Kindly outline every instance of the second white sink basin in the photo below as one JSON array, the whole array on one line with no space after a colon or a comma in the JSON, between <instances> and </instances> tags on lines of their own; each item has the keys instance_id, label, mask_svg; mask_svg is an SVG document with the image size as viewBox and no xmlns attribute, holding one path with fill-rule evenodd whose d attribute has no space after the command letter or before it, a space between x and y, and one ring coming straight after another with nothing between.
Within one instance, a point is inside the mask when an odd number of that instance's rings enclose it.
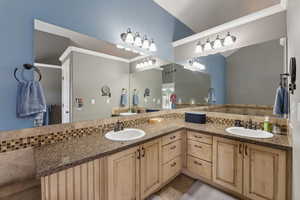
<instances>
[{"instance_id":1,"label":"second white sink basin","mask_svg":"<svg viewBox=\"0 0 300 200\"><path fill-rule=\"evenodd\" d=\"M266 131L258 130L247 129L242 127L229 127L231 128L227 128L226 131L232 134L246 137L257 138L262 138L260 139L267 138L272 138L274 135L271 133Z\"/></svg>"},{"instance_id":2,"label":"second white sink basin","mask_svg":"<svg viewBox=\"0 0 300 200\"><path fill-rule=\"evenodd\" d=\"M142 130L138 129L132 129L128 128L121 131L116 131L118 132L111 131L105 134L105 137L110 140L117 141L129 141L138 139L143 137L147 134Z\"/></svg>"}]
</instances>

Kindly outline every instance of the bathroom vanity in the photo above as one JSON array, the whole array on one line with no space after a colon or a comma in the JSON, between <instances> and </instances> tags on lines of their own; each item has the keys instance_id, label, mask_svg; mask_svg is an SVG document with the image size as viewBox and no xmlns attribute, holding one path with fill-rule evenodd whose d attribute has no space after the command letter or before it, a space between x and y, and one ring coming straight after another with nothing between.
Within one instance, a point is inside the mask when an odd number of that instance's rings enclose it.
<instances>
[{"instance_id":1,"label":"bathroom vanity","mask_svg":"<svg viewBox=\"0 0 300 200\"><path fill-rule=\"evenodd\" d=\"M160 189L181 173L204 182L242 199L261 200L290 200L291 168L291 141L289 136L277 135L270 139L252 139L230 134L225 131L226 125L214 124L193 124L184 122L181 118L174 120L166 120L158 124L143 124L138 127L146 132L146 136L140 139L126 142L116 142L105 139L101 133L96 133L92 135L52 145L43 146L35 150L37 166L37 176L41 178L42 200L82 199L121 200L144 199Z\"/></svg>"}]
</instances>

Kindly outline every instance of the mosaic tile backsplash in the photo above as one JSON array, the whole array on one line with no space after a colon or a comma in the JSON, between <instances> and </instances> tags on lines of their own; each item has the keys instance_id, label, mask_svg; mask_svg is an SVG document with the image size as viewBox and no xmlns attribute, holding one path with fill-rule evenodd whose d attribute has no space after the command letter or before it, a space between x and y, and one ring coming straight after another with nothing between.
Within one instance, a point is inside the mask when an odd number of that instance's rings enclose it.
<instances>
[{"instance_id":1,"label":"mosaic tile backsplash","mask_svg":"<svg viewBox=\"0 0 300 200\"><path fill-rule=\"evenodd\" d=\"M114 118L103 120L103 122L99 119L100 124L90 127L78 128L61 131L53 132L48 134L40 135L36 135L28 137L6 140L0 141L0 153L18 150L27 148L32 147L38 147L43 145L52 144L86 136L97 133L102 134L112 130L116 121ZM208 114L207 112L207 123L213 123L220 124L228 126L234 126L234 121L241 118L237 117L231 117L219 117L222 116L220 113ZM132 127L136 127L143 124L148 123L149 119L155 116L155 114L146 114L139 116L132 119L128 118L123 118L121 120L126 128ZM156 117L160 117L166 119L183 119L185 111L179 110L175 110L164 114L156 114L155 118ZM283 130L287 129L286 125L280 125ZM241 119L243 121L247 121L242 119ZM262 122L260 124L262 127Z\"/></svg>"}]
</instances>

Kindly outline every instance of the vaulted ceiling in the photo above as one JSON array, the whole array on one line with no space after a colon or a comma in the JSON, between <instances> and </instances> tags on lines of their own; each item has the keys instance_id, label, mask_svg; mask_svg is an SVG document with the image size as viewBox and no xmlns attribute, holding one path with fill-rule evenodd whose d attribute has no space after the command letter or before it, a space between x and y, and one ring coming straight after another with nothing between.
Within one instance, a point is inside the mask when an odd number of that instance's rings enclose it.
<instances>
[{"instance_id":1,"label":"vaulted ceiling","mask_svg":"<svg viewBox=\"0 0 300 200\"><path fill-rule=\"evenodd\" d=\"M233 20L238 18L280 3L280 0L174 0L152 0L155 2L167 11L189 27L195 32L197 33Z\"/></svg>"}]
</instances>

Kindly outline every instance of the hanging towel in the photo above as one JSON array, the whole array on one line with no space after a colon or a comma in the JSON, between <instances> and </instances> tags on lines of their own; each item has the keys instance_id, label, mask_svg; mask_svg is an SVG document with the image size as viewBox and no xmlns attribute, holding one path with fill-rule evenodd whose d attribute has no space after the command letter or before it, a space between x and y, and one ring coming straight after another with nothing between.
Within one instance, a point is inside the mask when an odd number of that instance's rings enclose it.
<instances>
[{"instance_id":1,"label":"hanging towel","mask_svg":"<svg viewBox=\"0 0 300 200\"><path fill-rule=\"evenodd\" d=\"M25 82L21 82L18 84L17 95L17 117L22 118L36 119L40 119L42 114L47 111L46 110L46 102L43 90L41 85L39 81L29 81Z\"/></svg>"},{"instance_id":2,"label":"hanging towel","mask_svg":"<svg viewBox=\"0 0 300 200\"><path fill-rule=\"evenodd\" d=\"M44 126L49 125L50 125L50 116L52 109L52 105L47 105L46 112L43 113L43 124Z\"/></svg>"},{"instance_id":3,"label":"hanging towel","mask_svg":"<svg viewBox=\"0 0 300 200\"><path fill-rule=\"evenodd\" d=\"M133 97L133 104L134 106L138 106L139 102L139 96L136 94L134 94Z\"/></svg>"},{"instance_id":4,"label":"hanging towel","mask_svg":"<svg viewBox=\"0 0 300 200\"><path fill-rule=\"evenodd\" d=\"M127 104L127 94L123 94L121 95L121 99L120 103L122 107L125 107Z\"/></svg>"},{"instance_id":5,"label":"hanging towel","mask_svg":"<svg viewBox=\"0 0 300 200\"><path fill-rule=\"evenodd\" d=\"M288 114L289 110L289 94L287 89L281 86L277 88L276 93L274 106L273 110L273 114L275 115L279 115L280 117L284 117L284 114Z\"/></svg>"}]
</instances>

